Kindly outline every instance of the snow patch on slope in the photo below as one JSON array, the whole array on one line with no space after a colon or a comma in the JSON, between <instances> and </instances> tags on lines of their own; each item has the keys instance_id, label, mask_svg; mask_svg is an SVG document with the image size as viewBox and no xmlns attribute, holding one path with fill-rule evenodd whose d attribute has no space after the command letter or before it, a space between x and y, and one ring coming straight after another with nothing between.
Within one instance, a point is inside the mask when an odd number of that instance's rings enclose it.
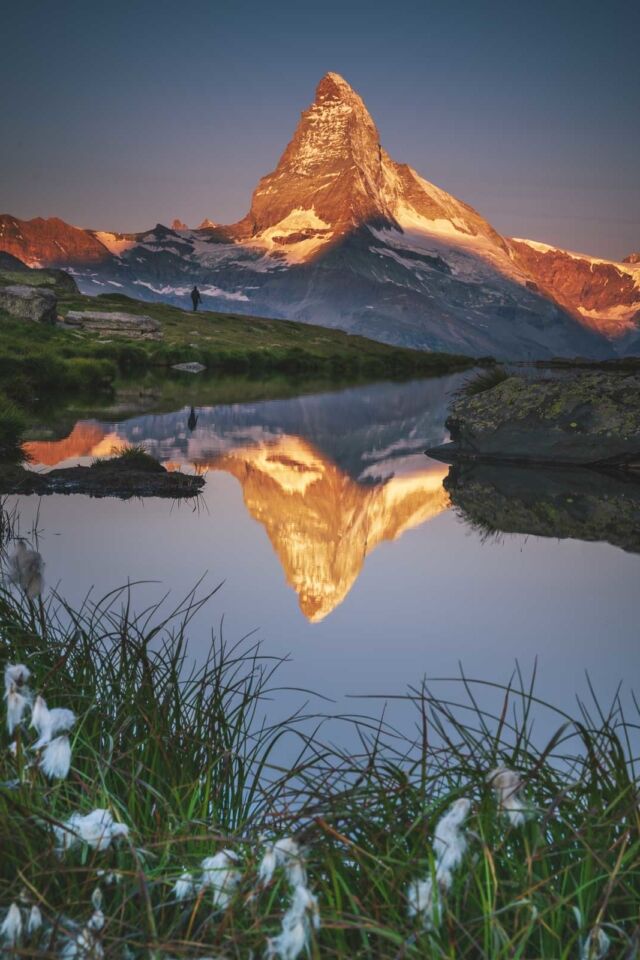
<instances>
[{"instance_id":1,"label":"snow patch on slope","mask_svg":"<svg viewBox=\"0 0 640 960\"><path fill-rule=\"evenodd\" d=\"M113 233L101 231L94 232L95 238L100 242L114 255L120 257L126 251L137 245L137 241L125 238Z\"/></svg>"},{"instance_id":2,"label":"snow patch on slope","mask_svg":"<svg viewBox=\"0 0 640 960\"><path fill-rule=\"evenodd\" d=\"M314 209L295 208L285 218L248 241L253 246L258 246L270 253L278 253L289 263L297 263L304 262L318 249L326 244L332 237L331 225L317 216ZM300 234L300 238L289 243L289 238L295 237Z\"/></svg>"},{"instance_id":3,"label":"snow patch on slope","mask_svg":"<svg viewBox=\"0 0 640 960\"><path fill-rule=\"evenodd\" d=\"M240 291L229 292L222 289L214 285L200 285L199 290L202 295L234 301L248 301L250 298ZM159 295L163 295L186 296L192 289L191 285L187 286L176 286L166 285L158 287L146 281L134 280L133 285L142 286Z\"/></svg>"}]
</instances>

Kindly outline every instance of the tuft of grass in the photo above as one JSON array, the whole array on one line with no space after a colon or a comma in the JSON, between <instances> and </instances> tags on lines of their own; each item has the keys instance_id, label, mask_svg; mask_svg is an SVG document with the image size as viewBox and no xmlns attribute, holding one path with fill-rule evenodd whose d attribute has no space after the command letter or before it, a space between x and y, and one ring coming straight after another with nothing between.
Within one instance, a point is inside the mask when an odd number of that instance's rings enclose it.
<instances>
[{"instance_id":1,"label":"tuft of grass","mask_svg":"<svg viewBox=\"0 0 640 960\"><path fill-rule=\"evenodd\" d=\"M480 372L476 375L465 382L457 393L457 396L472 397L492 389L511 377L501 366L496 366Z\"/></svg>"},{"instance_id":2,"label":"tuft of grass","mask_svg":"<svg viewBox=\"0 0 640 960\"><path fill-rule=\"evenodd\" d=\"M111 468L120 466L134 470L154 473L164 472L165 468L153 457L147 452L142 444L134 444L123 447L114 447L109 457L95 459L92 465L93 469Z\"/></svg>"},{"instance_id":3,"label":"tuft of grass","mask_svg":"<svg viewBox=\"0 0 640 960\"><path fill-rule=\"evenodd\" d=\"M589 930L601 923L612 941L612 956L632 956L638 937L638 891L640 887L640 818L633 746L638 727L625 720L617 697L609 709L580 706L576 717L555 709L558 731L547 745L537 745L530 734L535 712L551 708L536 699L532 684L518 672L507 688L459 677L460 695L450 700L436 695L425 682L406 693L415 711L415 729L404 735L373 716L331 720L331 744L322 739L322 719L296 714L276 720L278 661L268 659L250 639L234 644L213 637L209 653L198 666L188 651L188 623L213 598L190 595L167 614L161 607L135 614L131 589L75 609L55 595L35 604L0 586L0 631L5 661L26 663L32 672L32 685L54 706L70 707L80 715L73 733L73 763L70 778L50 784L26 760L27 729L19 731L17 755L10 753L5 727L0 733L0 912L19 898L38 904L50 923L87 922L95 886L101 886L106 923L99 937L106 957L262 956L267 938L277 933L289 894L282 876L264 889L257 884L256 870L265 831L273 838L294 834L307 850L310 885L318 897L324 925L314 937L311 955L332 958L441 958L502 960L577 957ZM463 795L472 799L467 855L442 906L442 922L427 932L407 916L408 884L431 873L433 827L451 802ZM171 886L184 869L196 871L201 858L227 847L239 854L243 881L226 909L216 913L207 894L176 904ZM130 827L130 840L102 853L83 847L56 857L51 826L100 806ZM485 774L501 764L522 772L531 815L524 827L514 829L499 813ZM483 694L498 694L496 710Z\"/></svg>"}]
</instances>

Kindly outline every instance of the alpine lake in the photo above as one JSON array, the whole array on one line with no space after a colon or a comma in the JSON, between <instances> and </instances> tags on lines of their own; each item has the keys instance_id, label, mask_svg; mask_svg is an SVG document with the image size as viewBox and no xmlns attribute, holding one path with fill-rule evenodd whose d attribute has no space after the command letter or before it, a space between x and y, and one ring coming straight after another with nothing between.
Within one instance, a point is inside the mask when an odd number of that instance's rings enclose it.
<instances>
[{"instance_id":1,"label":"alpine lake","mask_svg":"<svg viewBox=\"0 0 640 960\"><path fill-rule=\"evenodd\" d=\"M584 469L562 473L503 465L457 470L427 457L424 450L446 441L447 406L469 373L441 377L349 386L280 383L273 399L258 384L235 379L217 383L191 374L176 375L155 391L132 390L109 407L92 410L67 408L32 431L26 445L33 470L88 464L129 445L141 445L168 469L203 475L205 484L196 500L90 498L82 495L12 496L4 504L18 519L20 530L43 554L47 587L75 606L131 583L130 602L140 611L168 594L167 605L175 605L197 585L200 593L220 587L189 624L190 656L203 657L213 634L234 641L249 635L267 657L288 658L278 669L274 711L302 701L327 714L385 714L400 724L412 721L404 695L425 681L439 694L453 690L462 675L476 682L477 695L492 698L491 684L507 684L515 673L527 686L535 672L536 724L545 737L558 719L547 715L543 701L573 710L576 698L588 698L590 685L601 703L629 699L638 670L638 585L640 581L640 531L609 507L617 495L616 482ZM624 498L640 498L640 486L628 483Z\"/></svg>"}]
</instances>

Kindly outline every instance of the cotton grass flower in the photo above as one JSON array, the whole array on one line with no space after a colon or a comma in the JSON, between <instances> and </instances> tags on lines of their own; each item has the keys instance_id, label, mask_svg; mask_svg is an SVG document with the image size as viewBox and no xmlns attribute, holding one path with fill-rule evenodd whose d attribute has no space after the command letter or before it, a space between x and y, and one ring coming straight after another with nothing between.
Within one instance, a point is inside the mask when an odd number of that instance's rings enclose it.
<instances>
[{"instance_id":1,"label":"cotton grass flower","mask_svg":"<svg viewBox=\"0 0 640 960\"><path fill-rule=\"evenodd\" d=\"M173 886L172 892L176 901L181 902L193 898L196 892L196 885L193 875L186 870L180 876Z\"/></svg>"},{"instance_id":2,"label":"cotton grass flower","mask_svg":"<svg viewBox=\"0 0 640 960\"><path fill-rule=\"evenodd\" d=\"M67 941L60 955L63 960L102 960L104 953L102 946L92 930L87 927L85 927L76 934L71 936Z\"/></svg>"},{"instance_id":3,"label":"cotton grass flower","mask_svg":"<svg viewBox=\"0 0 640 960\"><path fill-rule=\"evenodd\" d=\"M281 960L295 960L303 950L308 950L312 928L318 930L320 926L320 916L317 899L305 886L297 886L294 891L291 906L283 916L281 933L276 937L268 940L266 956L271 957L277 957Z\"/></svg>"},{"instance_id":4,"label":"cotton grass flower","mask_svg":"<svg viewBox=\"0 0 640 960\"><path fill-rule=\"evenodd\" d=\"M420 917L426 929L432 929L440 919L441 894L449 890L452 884L454 870L461 864L467 849L467 840L463 828L471 808L471 801L467 798L460 798L453 803L435 826L433 843L434 863L433 875L421 880L415 881L410 885L407 896L409 917Z\"/></svg>"},{"instance_id":5,"label":"cotton grass flower","mask_svg":"<svg viewBox=\"0 0 640 960\"><path fill-rule=\"evenodd\" d=\"M42 928L43 923L41 911L37 905L31 907L27 923L27 932L29 936L32 936Z\"/></svg>"},{"instance_id":6,"label":"cotton grass flower","mask_svg":"<svg viewBox=\"0 0 640 960\"><path fill-rule=\"evenodd\" d=\"M24 664L6 664L4 672L5 699L7 704L7 725L9 734L12 734L14 730L21 722L27 709L30 707L32 696L28 686L30 675L29 669Z\"/></svg>"},{"instance_id":7,"label":"cotton grass flower","mask_svg":"<svg viewBox=\"0 0 640 960\"><path fill-rule=\"evenodd\" d=\"M416 880L410 884L407 896L409 917L421 916L428 928L435 926L439 915L439 908L440 900L438 887L434 885L432 877L421 880Z\"/></svg>"},{"instance_id":8,"label":"cotton grass flower","mask_svg":"<svg viewBox=\"0 0 640 960\"><path fill-rule=\"evenodd\" d=\"M522 796L522 780L517 772L505 767L500 767L491 771L487 776L486 780L496 794L500 811L507 817L512 826L519 827L525 823L527 816L527 806Z\"/></svg>"},{"instance_id":9,"label":"cotton grass flower","mask_svg":"<svg viewBox=\"0 0 640 960\"><path fill-rule=\"evenodd\" d=\"M601 926L595 926L589 933L582 947L581 954L581 960L604 960L608 953L610 948L610 939Z\"/></svg>"},{"instance_id":10,"label":"cotton grass flower","mask_svg":"<svg viewBox=\"0 0 640 960\"><path fill-rule=\"evenodd\" d=\"M240 858L233 850L225 849L210 857L203 859L201 863L202 875L200 889L212 889L213 906L223 911L227 906L236 888L243 877L236 866Z\"/></svg>"},{"instance_id":11,"label":"cotton grass flower","mask_svg":"<svg viewBox=\"0 0 640 960\"><path fill-rule=\"evenodd\" d=\"M286 876L291 888L306 887L307 881L307 874L304 856L298 843L292 837L286 837L267 845L258 870L258 879L265 885L270 883L277 867L284 867Z\"/></svg>"},{"instance_id":12,"label":"cotton grass flower","mask_svg":"<svg viewBox=\"0 0 640 960\"><path fill-rule=\"evenodd\" d=\"M41 555L38 551L29 549L23 541L19 541L9 561L8 575L11 582L22 589L29 599L34 599L41 594L44 587L44 562Z\"/></svg>"},{"instance_id":13,"label":"cotton grass flower","mask_svg":"<svg viewBox=\"0 0 640 960\"><path fill-rule=\"evenodd\" d=\"M0 929L0 939L7 945L14 946L18 943L21 937L23 927L21 911L16 903L12 903L9 908Z\"/></svg>"},{"instance_id":14,"label":"cotton grass flower","mask_svg":"<svg viewBox=\"0 0 640 960\"><path fill-rule=\"evenodd\" d=\"M75 812L62 826L54 826L54 832L56 839L56 848L59 854L81 843L85 843L95 850L104 851L119 837L128 837L129 829L127 825L114 821L111 811L99 808L86 815Z\"/></svg>"},{"instance_id":15,"label":"cotton grass flower","mask_svg":"<svg viewBox=\"0 0 640 960\"><path fill-rule=\"evenodd\" d=\"M65 735L54 739L44 747L39 763L40 768L47 778L51 780L60 779L65 779L68 775L71 764L71 747L69 738Z\"/></svg>"},{"instance_id":16,"label":"cotton grass flower","mask_svg":"<svg viewBox=\"0 0 640 960\"><path fill-rule=\"evenodd\" d=\"M74 725L77 719L76 715L72 710L65 708L55 708L49 709L46 702L42 696L37 696L33 705L31 719L31 725L36 731L38 735L38 740L33 746L33 750L39 750L51 741L56 735L68 732Z\"/></svg>"},{"instance_id":17,"label":"cotton grass flower","mask_svg":"<svg viewBox=\"0 0 640 960\"><path fill-rule=\"evenodd\" d=\"M447 812L437 823L434 831L433 848L437 863L436 876L440 883L448 887L451 882L451 874L461 863L467 848L467 840L462 828L471 808L471 801L467 798L460 798L451 805Z\"/></svg>"}]
</instances>

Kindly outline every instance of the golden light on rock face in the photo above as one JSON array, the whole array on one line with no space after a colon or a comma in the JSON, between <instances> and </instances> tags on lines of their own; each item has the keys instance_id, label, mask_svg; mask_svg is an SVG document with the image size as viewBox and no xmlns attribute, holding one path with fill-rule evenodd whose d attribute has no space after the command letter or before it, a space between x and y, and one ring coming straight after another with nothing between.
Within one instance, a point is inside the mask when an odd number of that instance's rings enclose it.
<instances>
[{"instance_id":1,"label":"golden light on rock face","mask_svg":"<svg viewBox=\"0 0 640 960\"><path fill-rule=\"evenodd\" d=\"M424 467L377 483L358 483L306 439L285 434L276 440L232 448L211 458L180 462L175 458L165 461L167 469L178 469L188 461L198 474L211 470L230 474L240 482L245 505L251 516L263 526L284 571L287 582L296 591L301 610L310 622L320 622L345 599L361 572L365 559L380 542L392 541L446 510L451 503L442 483L449 468L424 460ZM26 445L34 463L52 466L71 457L104 456L127 443L114 432L106 432L96 424L78 424L67 438L58 441L34 442Z\"/></svg>"},{"instance_id":2,"label":"golden light on rock face","mask_svg":"<svg viewBox=\"0 0 640 960\"><path fill-rule=\"evenodd\" d=\"M245 503L251 515L263 525L283 568L287 581L298 595L301 611L312 622L319 622L344 600L359 575L366 557L379 543L396 539L409 530L436 516L449 507L449 497L441 484L449 469L439 464L374 485L358 483L302 438L286 436L273 443L236 449L208 462L209 469L225 471L236 477L241 484Z\"/></svg>"},{"instance_id":3,"label":"golden light on rock face","mask_svg":"<svg viewBox=\"0 0 640 960\"><path fill-rule=\"evenodd\" d=\"M26 452L33 464L53 467L68 459L97 455L96 451L104 445L106 435L104 428L95 422L87 421L77 422L70 434L65 438L53 441L29 441L23 445ZM122 443L115 433L107 435L112 437L112 443Z\"/></svg>"}]
</instances>

